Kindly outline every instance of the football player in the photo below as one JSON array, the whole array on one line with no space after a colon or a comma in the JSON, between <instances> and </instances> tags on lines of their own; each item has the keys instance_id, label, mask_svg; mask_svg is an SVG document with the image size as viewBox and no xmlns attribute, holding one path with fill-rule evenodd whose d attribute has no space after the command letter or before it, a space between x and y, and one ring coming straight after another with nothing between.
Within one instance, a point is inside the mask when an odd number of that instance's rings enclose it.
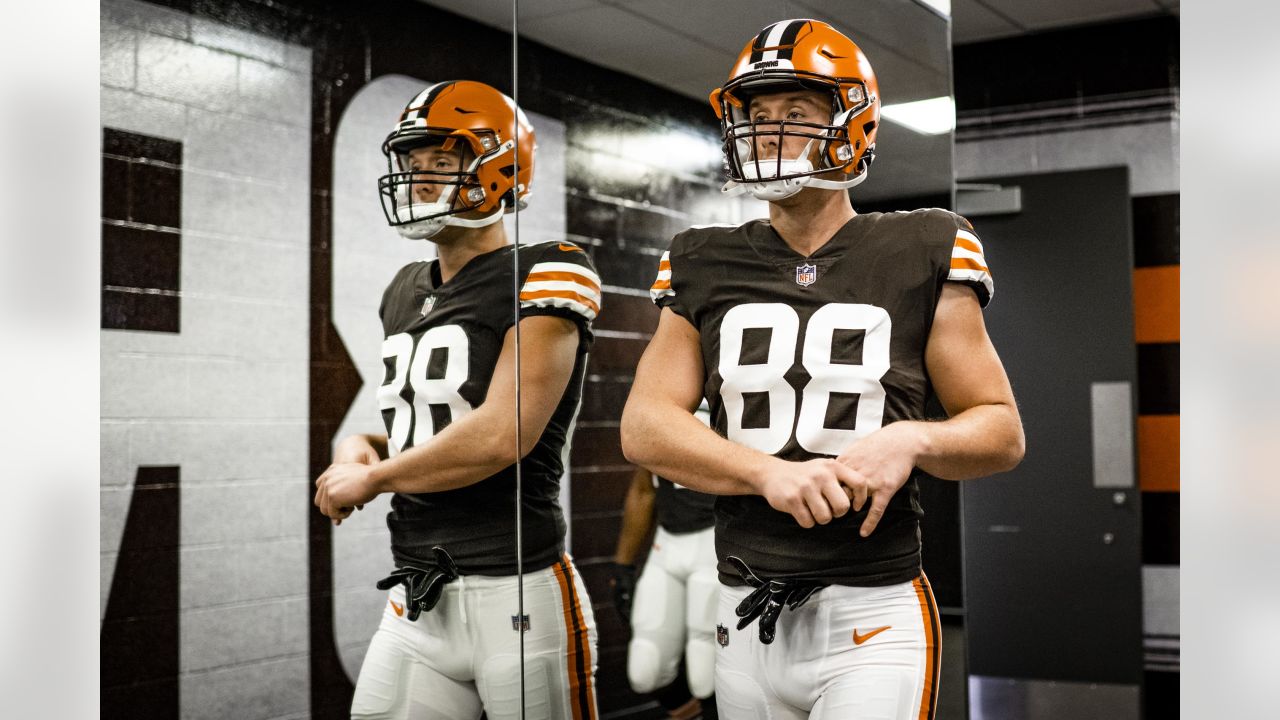
<instances>
[{"instance_id":1,"label":"football player","mask_svg":"<svg viewBox=\"0 0 1280 720\"><path fill-rule=\"evenodd\" d=\"M968 221L946 210L855 214L848 191L869 176L879 122L880 96L872 67L855 43L823 21L799 19L773 23L747 42L724 85L710 95L723 130L727 189L769 201L769 217L734 227L695 227L677 235L661 260L651 296L663 308L658 328L643 357L622 419L623 448L630 461L696 490L717 494L715 539L722 587L717 622L716 694L722 718L930 718L936 704L940 652L937 610L920 564L918 476L960 480L1008 470L1020 461L1025 440L1007 376L985 330L981 310L994 291L982 245ZM691 413L703 396L710 400L713 432ZM949 418L928 422L925 406L934 392Z\"/></svg>"},{"instance_id":2,"label":"football player","mask_svg":"<svg viewBox=\"0 0 1280 720\"><path fill-rule=\"evenodd\" d=\"M635 693L653 695L672 718L686 720L714 714L714 701L706 702L714 691L714 649L715 605L718 594L712 508L714 496L687 489L638 467L627 495L611 583L616 607L632 630L627 659L628 680ZM651 532L654 538L642 573L636 581L636 561ZM696 413L700 420L710 423L705 403Z\"/></svg>"},{"instance_id":3,"label":"football player","mask_svg":"<svg viewBox=\"0 0 1280 720\"><path fill-rule=\"evenodd\" d=\"M336 523L381 493L393 493L388 518L395 569L378 587L389 591L382 619L365 658L353 698L352 718L480 718L595 718L595 625L585 588L563 547L565 524L557 498L565 451L579 403L592 322L601 308L600 280L584 251L562 242L513 247L500 220L529 194L535 136L525 116L505 94L475 81L432 84L409 102L382 148L389 166L378 187L387 220L406 238L434 242L439 258L401 267L384 292L381 308L385 378L377 393L387 434L346 437L336 448L334 462L316 482L315 504ZM524 614L518 612L516 501L522 508ZM525 704L521 707L520 636L524 635ZM517 439L523 488L516 498ZM519 353L514 309L519 302Z\"/></svg>"}]
</instances>

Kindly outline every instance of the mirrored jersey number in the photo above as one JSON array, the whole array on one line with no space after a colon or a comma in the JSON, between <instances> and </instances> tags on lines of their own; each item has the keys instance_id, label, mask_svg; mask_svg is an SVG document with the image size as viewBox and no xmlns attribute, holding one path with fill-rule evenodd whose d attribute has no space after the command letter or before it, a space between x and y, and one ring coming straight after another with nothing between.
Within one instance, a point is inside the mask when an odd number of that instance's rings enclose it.
<instances>
[{"instance_id":1,"label":"mirrored jersey number","mask_svg":"<svg viewBox=\"0 0 1280 720\"><path fill-rule=\"evenodd\" d=\"M383 363L391 361L392 377L378 389L379 406L385 415L389 409L393 414L388 429L390 444L394 452L404 450L412 427L413 445L421 444L444 428L437 427L430 409L430 405L448 405L451 421L455 421L473 409L458 391L469 375L469 338L459 325L447 325L428 329L415 344L411 334L402 333L385 338L382 348ZM445 350L447 358L441 377L428 378L428 367L434 350Z\"/></svg>"},{"instance_id":2,"label":"mirrored jersey number","mask_svg":"<svg viewBox=\"0 0 1280 720\"><path fill-rule=\"evenodd\" d=\"M720 393L726 410L728 439L771 454L781 451L794 432L798 444L808 452L836 456L855 440L879 429L883 422L885 393L881 380L890 367L891 320L885 309L865 304L835 303L822 306L810 317L802 336L799 330L799 316L791 306L779 303L750 303L733 307L721 321L719 371L722 378ZM857 415L853 429L825 427L832 393L858 394ZM863 331L862 365L833 362L832 346L836 330ZM740 364L742 345L747 329L766 329L770 331L767 359L762 363ZM763 427L743 427L747 393L767 393L768 423ZM798 415L796 393L784 376L795 361L798 340L802 342L801 363L811 378L800 395Z\"/></svg>"}]
</instances>

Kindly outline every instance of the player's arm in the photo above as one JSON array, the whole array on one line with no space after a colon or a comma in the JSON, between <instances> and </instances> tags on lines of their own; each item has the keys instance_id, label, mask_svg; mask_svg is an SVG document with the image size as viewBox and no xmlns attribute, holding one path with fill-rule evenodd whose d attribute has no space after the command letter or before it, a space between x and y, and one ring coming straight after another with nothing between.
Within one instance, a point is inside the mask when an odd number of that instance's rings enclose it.
<instances>
[{"instance_id":1,"label":"player's arm","mask_svg":"<svg viewBox=\"0 0 1280 720\"><path fill-rule=\"evenodd\" d=\"M926 366L940 402L949 415L949 420L920 424L921 445L915 465L935 477L953 480L971 479L1010 470L1021 461L1025 450L1025 439L1019 414L1007 374L987 333L978 300L971 288L955 283L944 283L926 350Z\"/></svg>"},{"instance_id":2,"label":"player's arm","mask_svg":"<svg viewBox=\"0 0 1280 720\"><path fill-rule=\"evenodd\" d=\"M651 472L643 467L637 467L632 477L624 502L622 525L615 554L615 563L625 566L634 566L643 547L647 544L656 524L655 503L656 495Z\"/></svg>"},{"instance_id":3,"label":"player's arm","mask_svg":"<svg viewBox=\"0 0 1280 720\"><path fill-rule=\"evenodd\" d=\"M355 434L344 438L335 448L333 460L334 464L355 462L365 464L373 464L388 457L387 435L383 434Z\"/></svg>"},{"instance_id":4,"label":"player's arm","mask_svg":"<svg viewBox=\"0 0 1280 720\"><path fill-rule=\"evenodd\" d=\"M326 515L338 519L350 514L351 508L386 492L421 493L455 489L481 481L515 462L516 432L515 349L514 328L507 332L484 402L427 441L373 466L353 465L332 465L317 481L316 503ZM577 325L571 320L545 315L528 317L520 321L521 343L520 457L524 457L536 445L568 385L576 359L579 340Z\"/></svg>"},{"instance_id":5,"label":"player's arm","mask_svg":"<svg viewBox=\"0 0 1280 720\"><path fill-rule=\"evenodd\" d=\"M648 543L656 524L655 504L656 494L652 474L646 468L636 467L624 501L622 524L609 583L613 595L614 605L624 622L629 623L637 571L636 562L643 547Z\"/></svg>"},{"instance_id":6,"label":"player's arm","mask_svg":"<svg viewBox=\"0 0 1280 720\"><path fill-rule=\"evenodd\" d=\"M839 456L840 461L858 470L867 481L863 486L852 486L855 508L860 508L869 495L873 504L860 532L865 536L875 528L892 494L904 484L915 466L936 477L953 480L971 479L1013 469L1022 458L1025 444L1021 422L1006 373L986 331L978 298L970 288L950 281L943 286L926 348L925 361L934 389L950 419L941 422L907 421L893 423L852 444Z\"/></svg>"},{"instance_id":7,"label":"player's arm","mask_svg":"<svg viewBox=\"0 0 1280 720\"><path fill-rule=\"evenodd\" d=\"M622 448L628 460L693 490L722 495L758 494L764 496L774 508L792 515L804 528L826 523L848 511L850 502L839 482L856 483L855 471L832 460L816 460L794 464L724 439L696 418L693 413L702 398L703 365L698 330L669 308L663 308L657 329L638 365L635 380L621 419Z\"/></svg>"}]
</instances>

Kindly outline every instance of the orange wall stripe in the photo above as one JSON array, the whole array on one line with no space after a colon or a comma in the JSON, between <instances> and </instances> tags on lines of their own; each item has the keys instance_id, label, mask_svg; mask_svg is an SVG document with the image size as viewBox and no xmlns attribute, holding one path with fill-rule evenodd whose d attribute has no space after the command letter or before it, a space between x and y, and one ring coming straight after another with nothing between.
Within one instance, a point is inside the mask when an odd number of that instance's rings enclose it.
<instances>
[{"instance_id":1,"label":"orange wall stripe","mask_svg":"<svg viewBox=\"0 0 1280 720\"><path fill-rule=\"evenodd\" d=\"M1141 415L1137 421L1139 487L1142 491L1180 492L1180 415Z\"/></svg>"},{"instance_id":2,"label":"orange wall stripe","mask_svg":"<svg viewBox=\"0 0 1280 720\"><path fill-rule=\"evenodd\" d=\"M1134 270L1134 298L1135 338L1138 343L1180 342L1180 265L1138 268Z\"/></svg>"}]
</instances>

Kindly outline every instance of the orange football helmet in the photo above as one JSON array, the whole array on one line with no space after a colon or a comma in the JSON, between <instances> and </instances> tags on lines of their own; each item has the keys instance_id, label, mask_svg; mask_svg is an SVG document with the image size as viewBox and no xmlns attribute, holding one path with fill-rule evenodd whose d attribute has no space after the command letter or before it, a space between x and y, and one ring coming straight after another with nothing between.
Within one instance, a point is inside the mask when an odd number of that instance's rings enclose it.
<instances>
[{"instance_id":1,"label":"orange football helmet","mask_svg":"<svg viewBox=\"0 0 1280 720\"><path fill-rule=\"evenodd\" d=\"M746 43L724 85L710 93L710 104L721 122L727 177L726 192L744 190L765 201L786 198L806 187L830 189L850 188L864 180L875 155L875 140L879 124L880 102L877 81L867 57L852 40L823 21L795 18L771 24ZM792 120L755 121L747 114L752 96L798 89L820 91L831 98L831 119L825 124ZM780 149L785 135L806 140L804 152L797 158L759 158L755 150L762 137L775 138ZM818 177L834 173L837 179Z\"/></svg>"},{"instance_id":2,"label":"orange football helmet","mask_svg":"<svg viewBox=\"0 0 1280 720\"><path fill-rule=\"evenodd\" d=\"M388 161L388 173L379 178L379 193L386 218L403 236L413 239L433 238L446 224L474 228L498 222L504 212L513 212L517 201L523 209L533 174L535 135L525 115L508 96L483 83L463 80L437 83L423 90L410 101L381 148ZM462 149L463 165L456 172L412 168L410 151L437 144L445 151ZM429 186L440 190L433 201L423 202L415 191Z\"/></svg>"}]
</instances>

